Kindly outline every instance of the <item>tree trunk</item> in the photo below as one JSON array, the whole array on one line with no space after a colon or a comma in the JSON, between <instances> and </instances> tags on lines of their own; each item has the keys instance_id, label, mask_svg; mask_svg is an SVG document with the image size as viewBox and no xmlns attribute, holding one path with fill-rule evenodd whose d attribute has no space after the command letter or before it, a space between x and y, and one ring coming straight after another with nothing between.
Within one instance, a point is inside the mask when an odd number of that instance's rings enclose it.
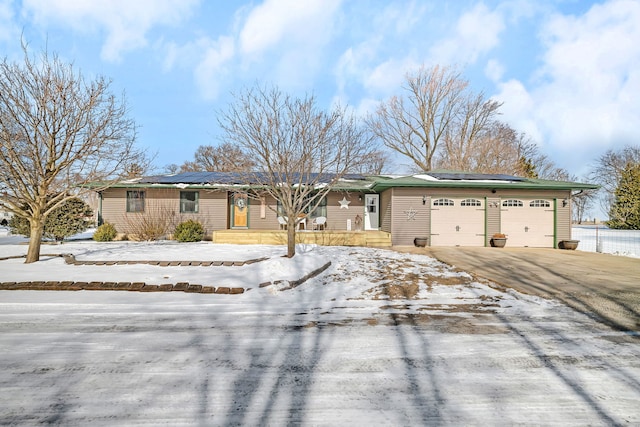
<instances>
[{"instance_id":1,"label":"tree trunk","mask_svg":"<svg viewBox=\"0 0 640 427\"><path fill-rule=\"evenodd\" d=\"M39 261L40 255L41 242L43 234L44 225L43 222L31 222L30 237L26 259L25 263L31 263Z\"/></svg>"},{"instance_id":2,"label":"tree trunk","mask_svg":"<svg viewBox=\"0 0 640 427\"><path fill-rule=\"evenodd\" d=\"M296 232L296 223L295 218L289 217L287 223L288 221L287 230L287 257L292 258L295 254Z\"/></svg>"}]
</instances>

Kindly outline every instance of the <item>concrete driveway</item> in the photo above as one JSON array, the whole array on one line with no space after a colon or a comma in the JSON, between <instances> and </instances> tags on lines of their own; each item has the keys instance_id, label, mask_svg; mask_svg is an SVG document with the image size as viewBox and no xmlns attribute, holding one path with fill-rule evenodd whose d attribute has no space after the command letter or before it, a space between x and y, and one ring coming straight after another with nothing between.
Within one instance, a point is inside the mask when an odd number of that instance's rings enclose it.
<instances>
[{"instance_id":1,"label":"concrete driveway","mask_svg":"<svg viewBox=\"0 0 640 427\"><path fill-rule=\"evenodd\" d=\"M445 263L501 285L515 289L521 292L560 300L578 311L585 313L621 331L640 331L640 259L588 252L538 248L440 247L417 248L411 247L395 247L400 251L427 254Z\"/></svg>"}]
</instances>

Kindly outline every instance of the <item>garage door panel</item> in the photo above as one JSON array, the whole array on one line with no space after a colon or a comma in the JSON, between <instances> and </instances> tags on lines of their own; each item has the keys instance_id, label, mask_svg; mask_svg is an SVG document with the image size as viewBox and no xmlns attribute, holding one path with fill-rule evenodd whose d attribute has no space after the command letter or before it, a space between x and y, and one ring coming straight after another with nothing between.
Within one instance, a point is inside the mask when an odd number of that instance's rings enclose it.
<instances>
[{"instance_id":1,"label":"garage door panel","mask_svg":"<svg viewBox=\"0 0 640 427\"><path fill-rule=\"evenodd\" d=\"M536 199L516 199L522 202L520 206L510 200L509 206L504 206L504 200L501 212L501 231L508 236L508 245L514 247L553 247L554 243L554 212L551 201Z\"/></svg>"},{"instance_id":2,"label":"garage door panel","mask_svg":"<svg viewBox=\"0 0 640 427\"><path fill-rule=\"evenodd\" d=\"M465 206L464 202L471 199L451 198L445 198L451 203L438 205L436 201L444 199L439 199L432 201L431 220L431 246L484 246L484 231L485 217L484 200L473 199L476 206Z\"/></svg>"}]
</instances>

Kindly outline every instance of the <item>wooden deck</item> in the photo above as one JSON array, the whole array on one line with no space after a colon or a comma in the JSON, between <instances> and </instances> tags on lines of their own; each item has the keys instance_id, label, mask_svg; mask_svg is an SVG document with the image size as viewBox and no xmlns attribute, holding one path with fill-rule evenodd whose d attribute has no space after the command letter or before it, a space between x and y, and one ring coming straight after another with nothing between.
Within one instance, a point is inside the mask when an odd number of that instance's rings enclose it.
<instances>
[{"instance_id":1,"label":"wooden deck","mask_svg":"<svg viewBox=\"0 0 640 427\"><path fill-rule=\"evenodd\" d=\"M296 243L304 243L331 246L353 246L376 247L391 247L391 238L390 233L379 231L305 231L303 230L296 233ZM233 229L231 230L218 230L213 232L212 239L213 243L236 244L259 244L282 245L286 244L287 240L287 232L274 230L243 230Z\"/></svg>"}]
</instances>

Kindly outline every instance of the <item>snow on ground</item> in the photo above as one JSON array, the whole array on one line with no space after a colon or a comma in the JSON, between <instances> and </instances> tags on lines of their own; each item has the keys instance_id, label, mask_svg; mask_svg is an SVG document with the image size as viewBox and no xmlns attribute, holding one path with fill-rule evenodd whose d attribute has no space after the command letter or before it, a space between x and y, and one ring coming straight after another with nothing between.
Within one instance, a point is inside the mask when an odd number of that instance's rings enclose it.
<instances>
[{"instance_id":1,"label":"snow on ground","mask_svg":"<svg viewBox=\"0 0 640 427\"><path fill-rule=\"evenodd\" d=\"M305 253L305 247L300 247L299 256L289 259L283 258L283 247L269 246L215 245L204 242L188 244L182 244L175 242L121 242L97 243L84 241L66 243L59 245L43 245L41 251L41 262L24 265L24 259L18 258L2 261L0 282L45 280L52 281L101 281L124 282L144 282L148 284L157 284L187 282L215 287L223 286L252 288L275 278L281 280L293 280L298 279L308 272L320 267L328 261L326 257ZM223 266L179 268L160 267L141 264L110 266L95 266L91 265L77 266L67 265L62 257L57 255L71 252L80 261L113 261L122 260L141 261L148 260L171 261L244 261L268 257L269 259L256 264L233 268ZM26 245L0 245L0 258L26 254ZM43 268L46 272L43 278Z\"/></svg>"},{"instance_id":2,"label":"snow on ground","mask_svg":"<svg viewBox=\"0 0 640 427\"><path fill-rule=\"evenodd\" d=\"M640 423L640 347L636 337L612 330L556 302L494 287L425 256L368 248L301 246L293 259L283 258L284 246L111 242L76 241L43 247L42 254L73 253L80 260L241 260L270 257L265 261L242 267L66 266L61 258L48 256L38 263L25 265L22 259L0 260L0 281L51 280L177 282L239 286L252 289L240 295L98 291L57 292L0 290L0 425L58 424L67 426L96 425L518 425L631 425ZM328 261L333 263L326 272L291 290L256 285L267 280L299 278ZM26 254L25 244L0 244L0 257Z\"/></svg>"}]
</instances>

